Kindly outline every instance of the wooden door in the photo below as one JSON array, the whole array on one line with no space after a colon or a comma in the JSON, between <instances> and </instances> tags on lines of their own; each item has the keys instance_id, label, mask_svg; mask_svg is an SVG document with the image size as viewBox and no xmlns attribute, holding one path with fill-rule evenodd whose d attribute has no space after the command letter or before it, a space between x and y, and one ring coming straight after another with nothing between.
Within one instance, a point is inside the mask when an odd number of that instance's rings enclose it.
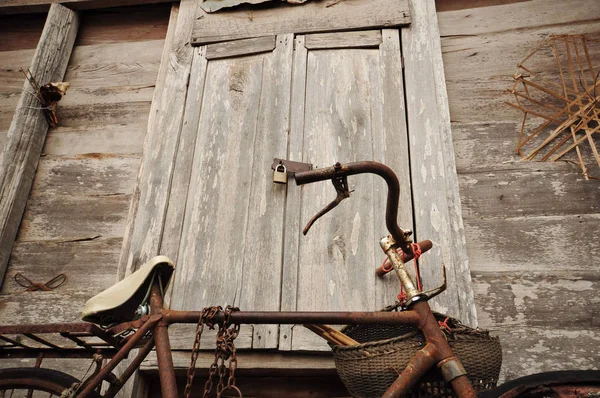
<instances>
[{"instance_id":1,"label":"wooden door","mask_svg":"<svg viewBox=\"0 0 600 398\"><path fill-rule=\"evenodd\" d=\"M289 159L310 162L319 167L330 166L338 161L343 163L364 160L373 160L388 164L398 175L401 182L401 197L398 222L405 228L412 229L412 212L403 80L399 33L396 29L305 35L295 37L294 72L292 90ZM378 245L379 239L387 234L384 218L387 187L379 176L363 175L349 178L352 196L318 221L304 238L301 233L302 226L337 195L329 181L301 187L288 186L283 275L282 310L352 310L356 311L377 310L394 302L399 289L396 278L377 279L374 271L384 257ZM320 339L301 327L281 327L280 348L308 350L329 349Z\"/></svg>"},{"instance_id":2,"label":"wooden door","mask_svg":"<svg viewBox=\"0 0 600 398\"><path fill-rule=\"evenodd\" d=\"M183 198L185 208L177 259L178 266L170 300L171 308L182 310L197 310L208 305L233 305L248 310L279 310L285 197L285 186L273 184L269 165L274 156L285 156L288 144L288 118L290 98L293 35L282 35L204 46L194 56L181 141L186 139L177 156L177 162L191 167L189 174L181 172L181 180L174 179L171 199ZM239 347L274 348L278 343L278 330L275 325L243 329ZM186 190L184 196L175 190Z\"/></svg>"}]
</instances>

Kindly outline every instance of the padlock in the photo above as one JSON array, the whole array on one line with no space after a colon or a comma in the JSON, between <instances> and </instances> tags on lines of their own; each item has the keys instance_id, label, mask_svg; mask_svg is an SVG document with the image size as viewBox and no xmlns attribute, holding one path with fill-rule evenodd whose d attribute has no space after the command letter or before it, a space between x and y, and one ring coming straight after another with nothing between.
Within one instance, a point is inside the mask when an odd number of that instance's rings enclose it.
<instances>
[{"instance_id":1,"label":"padlock","mask_svg":"<svg viewBox=\"0 0 600 398\"><path fill-rule=\"evenodd\" d=\"M280 164L276 166L276 167L273 174L273 181L274 183L283 184L287 184L287 171L285 165L281 164Z\"/></svg>"}]
</instances>

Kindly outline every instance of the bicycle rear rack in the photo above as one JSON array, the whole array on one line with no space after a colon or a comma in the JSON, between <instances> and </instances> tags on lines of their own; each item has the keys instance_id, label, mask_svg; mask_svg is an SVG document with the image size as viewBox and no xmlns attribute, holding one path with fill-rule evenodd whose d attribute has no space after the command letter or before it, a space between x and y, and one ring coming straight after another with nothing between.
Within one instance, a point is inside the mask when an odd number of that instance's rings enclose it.
<instances>
[{"instance_id":1,"label":"bicycle rear rack","mask_svg":"<svg viewBox=\"0 0 600 398\"><path fill-rule=\"evenodd\" d=\"M103 357L110 357L117 353L127 339L126 337L114 336L96 325L82 322L83 323L63 323L39 325L18 325L0 326L0 358L34 358L42 356L46 358L89 358L101 350Z\"/></svg>"}]
</instances>

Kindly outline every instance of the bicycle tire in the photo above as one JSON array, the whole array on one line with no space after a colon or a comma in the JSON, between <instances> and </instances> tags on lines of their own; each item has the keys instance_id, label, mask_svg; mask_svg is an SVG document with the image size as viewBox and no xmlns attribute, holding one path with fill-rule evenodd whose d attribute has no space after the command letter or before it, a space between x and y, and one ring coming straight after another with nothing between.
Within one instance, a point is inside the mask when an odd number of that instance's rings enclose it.
<instances>
[{"instance_id":1,"label":"bicycle tire","mask_svg":"<svg viewBox=\"0 0 600 398\"><path fill-rule=\"evenodd\" d=\"M545 395L539 390L544 387L552 387L556 388L565 387L575 387L580 386L591 387L600 394L600 370L568 370L566 371L556 371L540 373L523 377L509 381L495 388L482 393L478 398L497 398L501 397L522 398L548 396L553 395ZM573 395L559 395L566 397L572 396L574 397L581 396L574 391Z\"/></svg>"},{"instance_id":2,"label":"bicycle tire","mask_svg":"<svg viewBox=\"0 0 600 398\"><path fill-rule=\"evenodd\" d=\"M59 398L64 390L70 388L73 384L80 381L65 373L56 370L43 368L12 368L10 369L0 369L0 394L5 391L13 391L17 390L42 392L53 394ZM87 397L92 398L100 398L99 394L93 392Z\"/></svg>"}]
</instances>

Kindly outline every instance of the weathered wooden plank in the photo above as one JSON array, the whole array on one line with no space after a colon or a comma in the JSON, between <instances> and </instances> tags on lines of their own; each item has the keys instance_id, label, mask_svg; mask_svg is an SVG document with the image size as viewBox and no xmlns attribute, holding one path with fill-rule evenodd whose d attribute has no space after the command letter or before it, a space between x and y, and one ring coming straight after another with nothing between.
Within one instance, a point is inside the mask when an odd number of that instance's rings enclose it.
<instances>
[{"instance_id":1,"label":"weathered wooden plank","mask_svg":"<svg viewBox=\"0 0 600 398\"><path fill-rule=\"evenodd\" d=\"M62 195L37 195L29 198L18 235L18 241L69 239L89 238L94 236L111 237L123 237L127 209L131 195L110 195L102 197L93 197Z\"/></svg>"},{"instance_id":2,"label":"weathered wooden plank","mask_svg":"<svg viewBox=\"0 0 600 398\"><path fill-rule=\"evenodd\" d=\"M146 122L140 120L139 122L133 121L131 123L98 125L97 126L65 127L60 126L50 131L47 136L43 150L43 154L59 156L73 156L94 153L131 154L141 156L143 142L147 129Z\"/></svg>"},{"instance_id":3,"label":"weathered wooden plank","mask_svg":"<svg viewBox=\"0 0 600 398\"><path fill-rule=\"evenodd\" d=\"M144 154L130 208L118 273L119 280L136 270L139 265L158 253L167 204L172 171L179 138L186 98L188 76L190 72L193 52L189 44L189 40L195 15L196 2L192 0L183 0L180 5L172 41L168 49L168 56L163 52L156 89L148 122L148 131L144 144Z\"/></svg>"},{"instance_id":4,"label":"weathered wooden plank","mask_svg":"<svg viewBox=\"0 0 600 398\"><path fill-rule=\"evenodd\" d=\"M456 36L442 37L443 55L452 120L460 122L484 122L510 120L519 120L520 112L505 105L503 101L512 100L511 96L504 92L513 85L512 75L518 63L546 37L553 34L585 34L592 39L589 43L591 56L594 66L600 62L600 41L596 40L600 31L600 22L593 21L570 24L562 26L548 26L528 31L509 32L477 36ZM551 53L547 56L535 57L534 64L541 70L551 71L556 69L553 63L553 57ZM440 13L440 19L444 19L445 13ZM560 81L558 75L555 81Z\"/></svg>"},{"instance_id":5,"label":"weathered wooden plank","mask_svg":"<svg viewBox=\"0 0 600 398\"><path fill-rule=\"evenodd\" d=\"M194 341L196 325L187 324L171 325L169 328L170 343L173 350L187 350L186 354L191 350ZM253 328L249 325L243 325L240 330L239 334L235 341L236 348L248 348L252 347L253 333ZM206 328L202 335L200 347L203 350L213 351L213 360L217 330L210 330ZM194 307L195 310L201 310L204 306L200 304ZM188 367L189 365L189 357L188 359Z\"/></svg>"},{"instance_id":6,"label":"weathered wooden plank","mask_svg":"<svg viewBox=\"0 0 600 398\"><path fill-rule=\"evenodd\" d=\"M80 29L76 43L79 46L86 45L131 42L139 42L153 40L164 40L168 27L171 4L151 4L145 3L143 7L123 7L107 9L88 10L84 16L84 21ZM126 31L126 36L122 33Z\"/></svg>"},{"instance_id":7,"label":"weathered wooden plank","mask_svg":"<svg viewBox=\"0 0 600 398\"><path fill-rule=\"evenodd\" d=\"M379 70L373 67L370 86L374 91L374 95L379 95L381 99L370 102L373 115L373 150L374 158L387 165L396 171L400 184L400 191L398 215L398 223L402 228L414 230L411 178L410 176L408 132L404 94L405 90L402 69L402 55L399 30L385 29L382 32L382 44L379 49L380 53ZM374 182L375 201L374 218L375 241L369 243L375 246L376 253L375 258L383 260L386 256L382 253L377 253L378 239L389 233L385 228L385 216L387 199L386 192L387 188L381 179L377 178ZM378 308L392 303L399 292L396 276L389 278L376 278L376 301Z\"/></svg>"},{"instance_id":8,"label":"weathered wooden plank","mask_svg":"<svg viewBox=\"0 0 600 398\"><path fill-rule=\"evenodd\" d=\"M294 161L306 161L303 155L305 109L307 50L305 46L305 36L295 36L294 42L293 66L291 100L289 140L287 154L287 159ZM280 301L280 311L297 311L297 291L299 259L298 249L300 244L302 223L300 217L287 216L285 220L282 271L282 293ZM301 190L292 184L288 183L285 208L285 215L294 214L301 206ZM280 325L279 350L291 350L294 330L293 325Z\"/></svg>"},{"instance_id":9,"label":"weathered wooden plank","mask_svg":"<svg viewBox=\"0 0 600 398\"><path fill-rule=\"evenodd\" d=\"M291 153L303 151L304 160L320 167L339 162L373 159L387 164L395 170L402 181L402 198L399 223L412 228L408 163L401 72L401 55L397 30L384 30L383 43L379 49L348 49L309 51L298 55L296 69L305 75L305 81L299 80L293 87L293 94L300 85L299 100L305 104L292 103L293 120L303 118L293 124L300 130L294 133L303 136L303 141L290 148ZM394 301L398 288L397 281L391 278L380 280L373 274L383 257L378 245L379 238L385 234L385 184L379 177L361 176L348 179L353 192L351 198L315 224L306 237L297 238L298 230L290 232L290 260L295 262L285 274L297 273L297 279L291 278L295 285L288 294L296 292L297 300L288 304L298 310L376 310ZM323 183L303 187L301 196L293 209L288 197L288 213L285 221L300 218L300 226L336 196L330 184ZM313 350L329 350L324 341L306 330L296 327L293 331L292 349ZM361 295L355 294L356 286L360 286Z\"/></svg>"},{"instance_id":10,"label":"weathered wooden plank","mask_svg":"<svg viewBox=\"0 0 600 398\"><path fill-rule=\"evenodd\" d=\"M354 31L348 32L326 33L306 35L305 42L305 47L310 50L319 49L350 48L378 47L382 42L381 30L368 30L366 31Z\"/></svg>"},{"instance_id":11,"label":"weathered wooden plank","mask_svg":"<svg viewBox=\"0 0 600 398\"><path fill-rule=\"evenodd\" d=\"M408 0L373 0L365 3L359 0L347 0L341 3L331 4L323 2L309 2L300 6L296 6L284 3L274 7L258 9L252 9L250 18L247 10L229 10L212 14L208 14L199 8L197 18L192 35L192 44L199 45L207 43L286 33L307 33L398 26L406 25L410 23Z\"/></svg>"},{"instance_id":12,"label":"weathered wooden plank","mask_svg":"<svg viewBox=\"0 0 600 398\"><path fill-rule=\"evenodd\" d=\"M3 317L2 324L6 325L25 324L36 324L70 322L80 322L80 310L88 299L95 294L88 291L71 291L58 289L58 290L48 292L44 291L26 292L19 294L0 295L0 310Z\"/></svg>"},{"instance_id":13,"label":"weathered wooden plank","mask_svg":"<svg viewBox=\"0 0 600 398\"><path fill-rule=\"evenodd\" d=\"M468 251L472 272L513 271L525 270L532 271L547 271L574 270L591 272L597 269L597 264L592 260L600 257L600 250L596 243L600 237L600 216L597 214L555 215L540 217L492 218L475 218L465 219Z\"/></svg>"},{"instance_id":14,"label":"weathered wooden plank","mask_svg":"<svg viewBox=\"0 0 600 398\"><path fill-rule=\"evenodd\" d=\"M252 369L266 372L283 371L289 369L296 372L299 368L308 371L321 371L326 372L335 370L335 366L331 353L300 353L296 352L290 353L269 352L261 351L249 351L240 354L238 369ZM185 369L189 367L190 357L190 352L177 351L172 353L175 369ZM208 368L214 360L214 353L210 352L200 352L197 363L198 370ZM150 371L157 368L156 354L151 353L142 364L139 368L143 371Z\"/></svg>"},{"instance_id":15,"label":"weathered wooden plank","mask_svg":"<svg viewBox=\"0 0 600 398\"><path fill-rule=\"evenodd\" d=\"M471 288L462 221L461 210L451 136L438 31L433 0L427 1L412 1L412 25L402 31L402 44L404 56L406 95L407 101L411 167L416 236L417 240L430 239L435 243L425 260L428 265L421 268L425 288L431 288L441 284L441 273L440 264L445 264L448 278L448 288L444 294L432 302L438 311L457 317L467 324L475 325L477 321Z\"/></svg>"},{"instance_id":16,"label":"weathered wooden plank","mask_svg":"<svg viewBox=\"0 0 600 398\"><path fill-rule=\"evenodd\" d=\"M550 325L545 327L510 328L496 329L492 331L494 335L499 335L503 351L503 364L501 372L501 381L513 379L527 375L547 371L575 369L593 369L597 368L600 351L600 334L596 328L589 330L566 330ZM563 307L568 310L567 306Z\"/></svg>"},{"instance_id":17,"label":"weathered wooden plank","mask_svg":"<svg viewBox=\"0 0 600 398\"><path fill-rule=\"evenodd\" d=\"M154 84L148 85L118 86L111 87L91 88L83 87L73 90L61 100L61 106L77 106L94 105L118 103L119 104L137 102L144 102L149 103L152 99L154 91Z\"/></svg>"},{"instance_id":18,"label":"weathered wooden plank","mask_svg":"<svg viewBox=\"0 0 600 398\"><path fill-rule=\"evenodd\" d=\"M2 294L15 294L25 290L13 280L16 273L21 273L35 282L45 282L50 280L60 273L64 273L67 277L65 284L56 290L57 293L78 292L91 296L111 286L114 282L114 278L121 246L121 238L95 238L91 236L86 237L82 236L77 240L16 242L11 257L2 290ZM78 312L79 308L65 307L60 311Z\"/></svg>"},{"instance_id":19,"label":"weathered wooden plank","mask_svg":"<svg viewBox=\"0 0 600 398\"><path fill-rule=\"evenodd\" d=\"M41 158L37 170L32 189L32 194L41 193L45 195L64 195L100 197L111 195L131 194L133 190L133 182L139 168L139 158L118 156L110 154L93 153L71 158L47 156Z\"/></svg>"},{"instance_id":20,"label":"weathered wooden plank","mask_svg":"<svg viewBox=\"0 0 600 398\"><path fill-rule=\"evenodd\" d=\"M59 122L59 126L75 129L76 128L86 128L92 126L114 125L121 124L125 125L130 124L146 124L151 103L147 102L116 103L96 104L65 106L58 106L57 115Z\"/></svg>"},{"instance_id":21,"label":"weathered wooden plank","mask_svg":"<svg viewBox=\"0 0 600 398\"><path fill-rule=\"evenodd\" d=\"M160 62L159 52L153 54L157 57L150 61L138 61L132 57L131 61L123 62L117 60L111 61L109 58L102 63L85 63L75 64L71 63L67 72L65 79L73 85L67 94L71 94L71 89L113 87L125 85L132 86L139 85L137 86L147 85L154 86ZM152 42L162 49L164 40Z\"/></svg>"},{"instance_id":22,"label":"weathered wooden plank","mask_svg":"<svg viewBox=\"0 0 600 398\"><path fill-rule=\"evenodd\" d=\"M146 62L155 62L162 55L163 40L150 40L152 41L128 42L124 42L90 45L84 45L76 46L74 50L70 61L70 65L89 65L121 62L128 63L133 59L137 62L145 63Z\"/></svg>"},{"instance_id":23,"label":"weathered wooden plank","mask_svg":"<svg viewBox=\"0 0 600 398\"><path fill-rule=\"evenodd\" d=\"M543 0L533 0L522 2L479 8L475 11L468 9L444 12L440 13L440 30L443 35L472 35L529 29L542 26L568 24L588 20L600 19L600 8L595 0L571 0L567 2L560 2L548 7L548 3ZM502 19L498 20L498 15L502 15Z\"/></svg>"},{"instance_id":24,"label":"weathered wooden plank","mask_svg":"<svg viewBox=\"0 0 600 398\"><path fill-rule=\"evenodd\" d=\"M259 100L260 105L254 142L252 168L250 177L251 185L249 193L247 223L243 239L244 249L241 259L244 275L236 289L240 307L259 310L279 310L282 291L281 275L283 250L283 239L282 234L285 217L285 187L273 183L273 175L271 169L267 166L275 155L286 154L288 146L289 120L294 34L277 35L276 47L271 56L266 56L263 66L262 85ZM266 325L256 325L253 329L253 348L276 348L279 340L278 326Z\"/></svg>"},{"instance_id":25,"label":"weathered wooden plank","mask_svg":"<svg viewBox=\"0 0 600 398\"><path fill-rule=\"evenodd\" d=\"M201 47L193 57L191 72L183 123L180 137L179 148L175 161L167 211L161 244L160 253L168 257L177 264L180 247L180 244L190 185L197 139L199 133L198 128L204 97L204 90L206 79L206 71L208 63L205 55L207 47Z\"/></svg>"},{"instance_id":26,"label":"weathered wooden plank","mask_svg":"<svg viewBox=\"0 0 600 398\"><path fill-rule=\"evenodd\" d=\"M19 226L48 127L46 120L41 110L27 109L33 107L39 108L39 102L28 93L23 92L20 99L8 134L8 138L0 159L0 221L1 225L0 246L0 280L2 280ZM79 25L79 19L76 13L60 5L52 5L30 68L31 73L42 84L52 81L61 81L64 75ZM27 81L24 86L24 90L30 89Z\"/></svg>"},{"instance_id":27,"label":"weathered wooden plank","mask_svg":"<svg viewBox=\"0 0 600 398\"><path fill-rule=\"evenodd\" d=\"M286 153L287 137L292 44L290 37L279 37L274 53L209 61L207 71L194 160L179 255L180 268L173 289L172 308L196 308L198 304L209 305L228 303L247 309L277 310L279 306L284 194L281 186L274 186L268 165L275 153ZM278 339L276 327L258 327L254 328L254 347L276 348Z\"/></svg>"},{"instance_id":28,"label":"weathered wooden plank","mask_svg":"<svg viewBox=\"0 0 600 398\"><path fill-rule=\"evenodd\" d=\"M215 59L254 54L273 51L275 49L276 41L276 35L267 36L248 39L236 40L219 43L209 44L206 49L206 59L210 60Z\"/></svg>"},{"instance_id":29,"label":"weathered wooden plank","mask_svg":"<svg viewBox=\"0 0 600 398\"><path fill-rule=\"evenodd\" d=\"M0 16L0 34L3 39L0 43L0 52L28 49L35 49L41 35L47 15L42 14L29 14L31 15L9 16ZM25 64L29 65L30 61Z\"/></svg>"},{"instance_id":30,"label":"weathered wooden plank","mask_svg":"<svg viewBox=\"0 0 600 398\"><path fill-rule=\"evenodd\" d=\"M466 218L498 218L532 216L546 216L588 214L598 213L600 209L600 185L597 180L585 183L580 171L575 165L560 163L519 162L514 164L515 168L511 170L493 170L463 174L459 176L463 205L463 213Z\"/></svg>"},{"instance_id":31,"label":"weathered wooden plank","mask_svg":"<svg viewBox=\"0 0 600 398\"><path fill-rule=\"evenodd\" d=\"M116 7L151 4L155 3L170 2L170 0L66 0L60 2L68 5L70 9L79 10L105 8ZM38 13L47 11L54 2L50 0L7 0L0 3L0 14Z\"/></svg>"},{"instance_id":32,"label":"weathered wooden plank","mask_svg":"<svg viewBox=\"0 0 600 398\"><path fill-rule=\"evenodd\" d=\"M505 121L507 122L473 123L452 123L453 142L455 150L457 173L466 173L474 171L498 170L504 168L515 169L515 163L521 161L515 150L521 125L516 121Z\"/></svg>"},{"instance_id":33,"label":"weathered wooden plank","mask_svg":"<svg viewBox=\"0 0 600 398\"><path fill-rule=\"evenodd\" d=\"M497 329L540 327L552 326L558 329L571 330L588 330L597 328L595 316L600 300L597 294L600 283L600 276L594 269L590 272L582 272L576 268L566 269L553 272L531 272L524 270L513 272L473 272L474 289L478 306L479 320L487 327ZM558 309L562 307L569 309L564 311Z\"/></svg>"}]
</instances>

